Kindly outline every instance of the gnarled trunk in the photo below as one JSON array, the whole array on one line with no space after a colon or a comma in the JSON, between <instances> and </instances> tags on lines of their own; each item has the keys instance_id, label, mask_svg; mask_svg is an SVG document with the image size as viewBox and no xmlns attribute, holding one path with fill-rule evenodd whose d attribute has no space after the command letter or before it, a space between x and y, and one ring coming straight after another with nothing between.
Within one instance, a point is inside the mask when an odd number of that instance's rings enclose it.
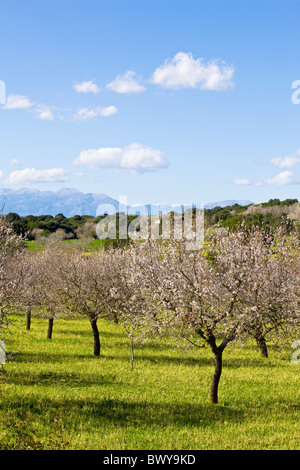
<instances>
[{"instance_id":1,"label":"gnarled trunk","mask_svg":"<svg viewBox=\"0 0 300 470\"><path fill-rule=\"evenodd\" d=\"M53 328L54 318L52 317L50 317L48 321L47 340L48 339L52 339Z\"/></svg>"},{"instance_id":2,"label":"gnarled trunk","mask_svg":"<svg viewBox=\"0 0 300 470\"><path fill-rule=\"evenodd\" d=\"M256 341L261 353L261 357L268 358L268 351L266 342L264 337L258 336L260 337L256 337Z\"/></svg>"},{"instance_id":3,"label":"gnarled trunk","mask_svg":"<svg viewBox=\"0 0 300 470\"><path fill-rule=\"evenodd\" d=\"M223 351L218 348L217 348L212 352L214 352L215 360L215 369L211 385L210 394L211 403L216 404L218 403L218 388L221 375L222 371L222 352Z\"/></svg>"},{"instance_id":4,"label":"gnarled trunk","mask_svg":"<svg viewBox=\"0 0 300 470\"><path fill-rule=\"evenodd\" d=\"M94 339L94 356L99 356L101 347L100 342L99 332L97 324L97 319L91 319L90 321L92 328Z\"/></svg>"},{"instance_id":5,"label":"gnarled trunk","mask_svg":"<svg viewBox=\"0 0 300 470\"><path fill-rule=\"evenodd\" d=\"M210 393L210 399L212 404L218 404L218 389L221 376L222 372L223 351L231 338L224 340L220 346L217 346L215 337L211 331L208 335L203 333L200 329L197 332L207 343L210 347L214 355L215 363L215 368L214 373L211 384Z\"/></svg>"}]
</instances>

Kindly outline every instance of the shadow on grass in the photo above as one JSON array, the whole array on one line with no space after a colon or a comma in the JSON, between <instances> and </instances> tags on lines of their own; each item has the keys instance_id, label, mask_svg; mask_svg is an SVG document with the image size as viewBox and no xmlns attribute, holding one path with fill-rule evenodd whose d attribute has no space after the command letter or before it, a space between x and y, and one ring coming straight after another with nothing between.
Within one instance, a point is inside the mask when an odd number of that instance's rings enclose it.
<instances>
[{"instance_id":1,"label":"shadow on grass","mask_svg":"<svg viewBox=\"0 0 300 470\"><path fill-rule=\"evenodd\" d=\"M30 413L33 418L41 421L45 418L40 414L43 409L48 415L54 415L61 412L65 426L72 425L75 421L79 425L86 423L90 426L100 430L109 425L120 427L137 426L184 426L201 428L210 426L221 425L225 421L230 420L231 423L237 423L242 422L245 416L245 412L241 409L218 405L188 403L180 404L176 403L134 402L128 402L124 400L101 398L97 401L87 400L61 400L57 401L44 398L27 397L25 402L21 397L14 400L14 407L16 414L21 416L25 413ZM0 414L5 412L5 405L3 401L0 405Z\"/></svg>"},{"instance_id":2,"label":"shadow on grass","mask_svg":"<svg viewBox=\"0 0 300 470\"><path fill-rule=\"evenodd\" d=\"M88 407L83 403L77 404L82 407L82 412L86 417L86 419L91 419L97 422L109 422L119 426L126 426L136 424L147 425L158 425L162 426L173 425L200 427L211 425L216 422L222 422L227 419L232 422L239 421L243 418L243 412L227 407L214 407L210 405L196 405L193 403L180 404L174 403L135 402L131 403L121 400L103 399L95 403L90 403Z\"/></svg>"},{"instance_id":3,"label":"shadow on grass","mask_svg":"<svg viewBox=\"0 0 300 470\"><path fill-rule=\"evenodd\" d=\"M109 374L101 374L97 373L96 375L90 374L85 375L73 373L47 371L49 372L42 372L34 374L20 373L14 373L13 377L10 377L9 382L18 385L30 386L35 385L48 387L61 386L81 388L97 385L97 386L122 384L122 381L118 380L115 375Z\"/></svg>"},{"instance_id":4,"label":"shadow on grass","mask_svg":"<svg viewBox=\"0 0 300 470\"><path fill-rule=\"evenodd\" d=\"M177 357L160 354L154 355L150 355L146 353L135 352L135 365L139 364L144 361L151 363L167 365L167 364L172 365L198 367L212 367L212 371L214 368L214 357L211 353L210 357L199 354L199 358L186 356ZM274 368L278 368L279 366L270 360L258 357L257 359L251 359L251 361L247 358L238 358L230 357L223 359L223 369L255 368L255 367L271 369ZM104 354L104 358L112 360L129 361L129 352L128 355L124 354L116 356L108 354Z\"/></svg>"},{"instance_id":5,"label":"shadow on grass","mask_svg":"<svg viewBox=\"0 0 300 470\"><path fill-rule=\"evenodd\" d=\"M125 351L129 347L123 343L123 351L119 354L111 354L109 346L102 346L102 352L99 357L95 357L92 351L93 349L92 344L89 349L91 351L85 354L67 353L64 351L60 353L41 352L37 353L22 351L17 353L14 357L14 362L23 363L52 363L50 364L59 363L72 363L77 360L98 360L105 359L126 362L130 361L129 352ZM179 356L163 354L152 354L147 353L147 346L144 348L135 348L135 365L145 361L151 363L160 364L179 365L195 367L200 367L209 366L214 367L214 359L213 355L201 355L200 352L198 357L185 355ZM224 355L223 362L223 367L236 369L241 368L251 368L255 367L271 369L280 367L270 359L262 358L258 354L256 358L238 357Z\"/></svg>"},{"instance_id":6,"label":"shadow on grass","mask_svg":"<svg viewBox=\"0 0 300 470\"><path fill-rule=\"evenodd\" d=\"M18 352L14 357L14 363L35 363L40 365L43 363L49 363L53 364L74 362L76 359L80 358L84 359L85 358L92 358L92 356L84 355L69 354L63 353L62 354L58 353L41 352L37 353L29 352Z\"/></svg>"},{"instance_id":7,"label":"shadow on grass","mask_svg":"<svg viewBox=\"0 0 300 470\"><path fill-rule=\"evenodd\" d=\"M60 328L56 331L61 335L71 336L82 337L92 337L93 334L91 328L87 328L86 330L76 330ZM114 338L125 338L126 340L126 335L125 335L123 330L113 332L107 331L101 331L101 327L99 327L100 338L102 337L107 338L105 337Z\"/></svg>"}]
</instances>

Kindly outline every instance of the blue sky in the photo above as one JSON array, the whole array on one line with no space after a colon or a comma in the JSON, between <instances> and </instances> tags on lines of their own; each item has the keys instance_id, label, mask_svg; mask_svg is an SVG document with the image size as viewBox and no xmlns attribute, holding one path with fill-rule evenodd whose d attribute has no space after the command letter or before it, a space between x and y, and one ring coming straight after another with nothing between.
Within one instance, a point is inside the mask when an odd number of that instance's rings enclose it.
<instances>
[{"instance_id":1,"label":"blue sky","mask_svg":"<svg viewBox=\"0 0 300 470\"><path fill-rule=\"evenodd\" d=\"M24 187L49 190L71 187L86 192L104 193L115 198L126 194L129 204L142 203L202 203L231 199L246 199L259 203L275 197L282 199L300 197L300 24L300 1L242 0L27 0L1 0L0 5L1 24L0 35L0 80L6 85L6 102L0 105L0 185L4 188L18 189Z\"/></svg>"}]
</instances>

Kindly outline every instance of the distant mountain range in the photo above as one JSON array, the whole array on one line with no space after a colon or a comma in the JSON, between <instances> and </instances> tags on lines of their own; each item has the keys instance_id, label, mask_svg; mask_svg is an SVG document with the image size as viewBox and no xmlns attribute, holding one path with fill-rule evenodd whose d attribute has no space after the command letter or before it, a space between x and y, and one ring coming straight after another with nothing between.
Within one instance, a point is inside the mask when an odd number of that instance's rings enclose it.
<instances>
[{"instance_id":1,"label":"distant mountain range","mask_svg":"<svg viewBox=\"0 0 300 470\"><path fill-rule=\"evenodd\" d=\"M118 203L120 202L104 194L84 193L76 189L71 188L67 188L56 191L42 191L35 189L28 189L24 188L19 190L5 189L0 189L0 208L4 214L11 212L15 212L21 216L32 215L36 216L43 215L50 215L54 216L61 213L66 217L71 217L75 215L87 215L96 216L105 213L113 213L114 210L126 212L128 208L124 205ZM250 201L244 200L228 200L216 202L208 203L203 206L209 209L218 206L224 207L233 205L237 203L241 205L254 204ZM166 211L174 210L173 206L169 205L160 206L148 204L147 209L151 209L152 214L156 213L161 210ZM137 210L142 210L142 206L136 206L135 208L131 207L128 213L136 213Z\"/></svg>"}]
</instances>

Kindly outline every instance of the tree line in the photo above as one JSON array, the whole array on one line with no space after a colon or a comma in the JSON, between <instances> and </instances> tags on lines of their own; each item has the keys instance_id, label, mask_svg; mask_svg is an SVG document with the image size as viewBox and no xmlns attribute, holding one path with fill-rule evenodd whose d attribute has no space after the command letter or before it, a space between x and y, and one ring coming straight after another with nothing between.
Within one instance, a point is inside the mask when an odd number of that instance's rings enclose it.
<instances>
[{"instance_id":1,"label":"tree line","mask_svg":"<svg viewBox=\"0 0 300 470\"><path fill-rule=\"evenodd\" d=\"M243 225L248 228L258 226L273 230L279 227L284 227L287 232L295 231L300 234L299 221L300 223L299 203L297 199L288 199L281 201L278 199L270 199L269 201L258 205L251 204L244 206L237 204L225 207L217 206L211 209L205 209L205 226L208 230L216 225L220 225L235 230L239 229ZM15 212L11 212L6 215L6 220L12 224L14 232L18 235L26 236L28 240L34 240L39 238L47 237L55 233L62 239L96 238L96 225L105 215L94 217L90 215L75 215L71 217L66 217L60 213L55 216L49 215L43 215L37 216L29 215L22 217ZM133 215L128 217L128 224L136 217Z\"/></svg>"}]
</instances>

